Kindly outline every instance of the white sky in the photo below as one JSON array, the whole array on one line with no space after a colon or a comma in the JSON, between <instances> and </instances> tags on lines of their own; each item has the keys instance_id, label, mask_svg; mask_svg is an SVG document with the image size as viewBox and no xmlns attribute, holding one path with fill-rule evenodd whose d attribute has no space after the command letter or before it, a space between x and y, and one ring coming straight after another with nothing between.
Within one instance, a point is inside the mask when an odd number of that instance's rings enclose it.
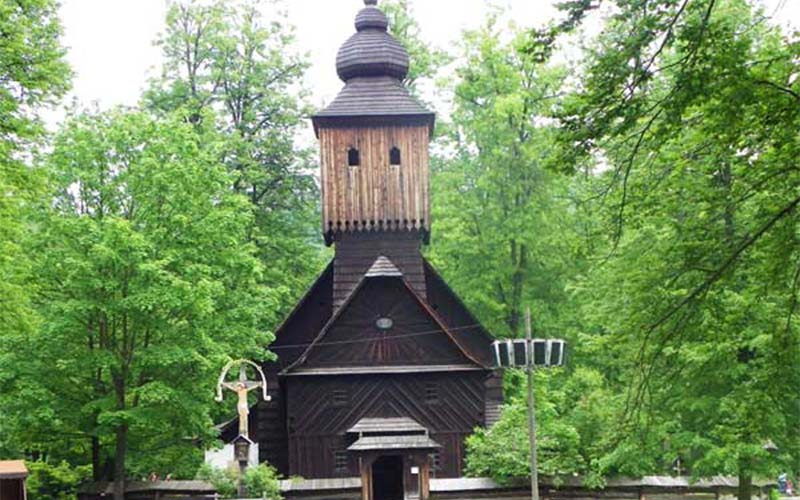
<instances>
[{"instance_id":1,"label":"white sky","mask_svg":"<svg viewBox=\"0 0 800 500\"><path fill-rule=\"evenodd\" d=\"M65 31L64 42L69 49L68 59L75 73L72 96L82 105L97 104L102 110L117 105L135 105L148 78L157 74L160 63L160 50L152 44L163 29L167 0L62 0L61 15ZM307 75L307 85L312 91L312 104L320 105L331 100L342 86L335 73L335 58L338 48L354 31L353 22L355 15L363 5L361 0L285 0L290 22L297 27L297 42L300 50L309 53L312 65ZM410 0L425 40L442 47L450 47L464 29L476 28L482 24L492 4L507 7L510 17L521 26L541 25L555 15L554 0ZM800 29L800 0L764 0L767 14L774 14L779 23Z\"/></svg>"}]
</instances>

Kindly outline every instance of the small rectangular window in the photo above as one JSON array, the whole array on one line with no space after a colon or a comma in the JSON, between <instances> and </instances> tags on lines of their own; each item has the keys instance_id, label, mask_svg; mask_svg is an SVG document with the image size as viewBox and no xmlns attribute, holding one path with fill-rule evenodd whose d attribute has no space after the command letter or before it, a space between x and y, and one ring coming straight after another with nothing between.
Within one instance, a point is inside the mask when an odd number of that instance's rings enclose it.
<instances>
[{"instance_id":1,"label":"small rectangular window","mask_svg":"<svg viewBox=\"0 0 800 500\"><path fill-rule=\"evenodd\" d=\"M348 151L348 166L360 166L360 153L358 149L351 147Z\"/></svg>"},{"instance_id":2,"label":"small rectangular window","mask_svg":"<svg viewBox=\"0 0 800 500\"><path fill-rule=\"evenodd\" d=\"M334 463L335 469L337 473L346 473L348 470L349 461L347 451L339 450L334 453Z\"/></svg>"},{"instance_id":3,"label":"small rectangular window","mask_svg":"<svg viewBox=\"0 0 800 500\"><path fill-rule=\"evenodd\" d=\"M333 391L332 397L332 401L335 406L346 406L349 402L349 396L347 390L341 389L337 389Z\"/></svg>"},{"instance_id":4,"label":"small rectangular window","mask_svg":"<svg viewBox=\"0 0 800 500\"><path fill-rule=\"evenodd\" d=\"M439 388L438 384L434 383L427 383L425 389L425 399L428 404L435 404L439 402Z\"/></svg>"},{"instance_id":5,"label":"small rectangular window","mask_svg":"<svg viewBox=\"0 0 800 500\"><path fill-rule=\"evenodd\" d=\"M401 153L399 148L395 146L391 148L390 153L390 165L395 166L399 166L401 163Z\"/></svg>"}]
</instances>

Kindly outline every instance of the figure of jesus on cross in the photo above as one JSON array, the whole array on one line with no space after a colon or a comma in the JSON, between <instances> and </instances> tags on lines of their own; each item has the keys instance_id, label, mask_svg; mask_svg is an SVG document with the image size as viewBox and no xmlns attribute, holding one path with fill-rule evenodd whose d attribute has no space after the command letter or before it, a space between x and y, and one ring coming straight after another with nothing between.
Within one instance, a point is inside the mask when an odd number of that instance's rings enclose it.
<instances>
[{"instance_id":1,"label":"figure of jesus on cross","mask_svg":"<svg viewBox=\"0 0 800 500\"><path fill-rule=\"evenodd\" d=\"M261 389L263 401L271 400L267 393L267 385L266 378L258 365L247 360L237 360L229 363L223 370L220 376L217 387L217 401L223 401L223 388L228 389L236 393L238 397L237 410L239 417L239 434L248 438L248 422L249 410L248 393L255 389ZM237 381L226 381L226 377L231 368L237 363L239 367L239 376ZM247 365L251 365L255 370L260 380L256 381L247 380Z\"/></svg>"}]
</instances>

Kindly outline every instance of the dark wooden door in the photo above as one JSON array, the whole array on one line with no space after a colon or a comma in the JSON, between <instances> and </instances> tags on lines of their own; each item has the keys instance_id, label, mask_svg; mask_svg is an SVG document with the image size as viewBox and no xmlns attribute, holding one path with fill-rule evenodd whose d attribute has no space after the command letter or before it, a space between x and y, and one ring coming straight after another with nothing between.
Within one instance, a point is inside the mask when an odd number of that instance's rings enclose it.
<instances>
[{"instance_id":1,"label":"dark wooden door","mask_svg":"<svg viewBox=\"0 0 800 500\"><path fill-rule=\"evenodd\" d=\"M404 500L404 474L403 460L401 456L384 456L377 459L372 466L372 483L373 491L372 500Z\"/></svg>"}]
</instances>

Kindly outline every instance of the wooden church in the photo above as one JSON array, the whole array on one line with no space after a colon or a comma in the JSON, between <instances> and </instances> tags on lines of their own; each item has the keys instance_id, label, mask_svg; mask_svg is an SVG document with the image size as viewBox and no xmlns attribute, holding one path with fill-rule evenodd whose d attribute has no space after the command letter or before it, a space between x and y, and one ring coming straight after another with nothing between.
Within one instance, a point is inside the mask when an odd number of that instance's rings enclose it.
<instances>
[{"instance_id":1,"label":"wooden church","mask_svg":"<svg viewBox=\"0 0 800 500\"><path fill-rule=\"evenodd\" d=\"M345 85L334 101L312 119L321 146L322 228L326 243L335 247L335 257L279 329L271 349L278 355L278 362L265 365L272 401L258 403L249 433L259 445L259 457L277 467L282 474L308 479L361 477L362 500L427 499L430 477L461 477L464 465L464 440L476 427L490 425L498 418L502 395L502 377L491 368L491 337L422 255L421 246L428 243L431 230L429 167L429 144L436 116L413 98L403 84L409 68L409 54L388 32L388 19L373 0L367 0L355 20L356 33L339 49L336 68Z\"/></svg>"}]
</instances>

